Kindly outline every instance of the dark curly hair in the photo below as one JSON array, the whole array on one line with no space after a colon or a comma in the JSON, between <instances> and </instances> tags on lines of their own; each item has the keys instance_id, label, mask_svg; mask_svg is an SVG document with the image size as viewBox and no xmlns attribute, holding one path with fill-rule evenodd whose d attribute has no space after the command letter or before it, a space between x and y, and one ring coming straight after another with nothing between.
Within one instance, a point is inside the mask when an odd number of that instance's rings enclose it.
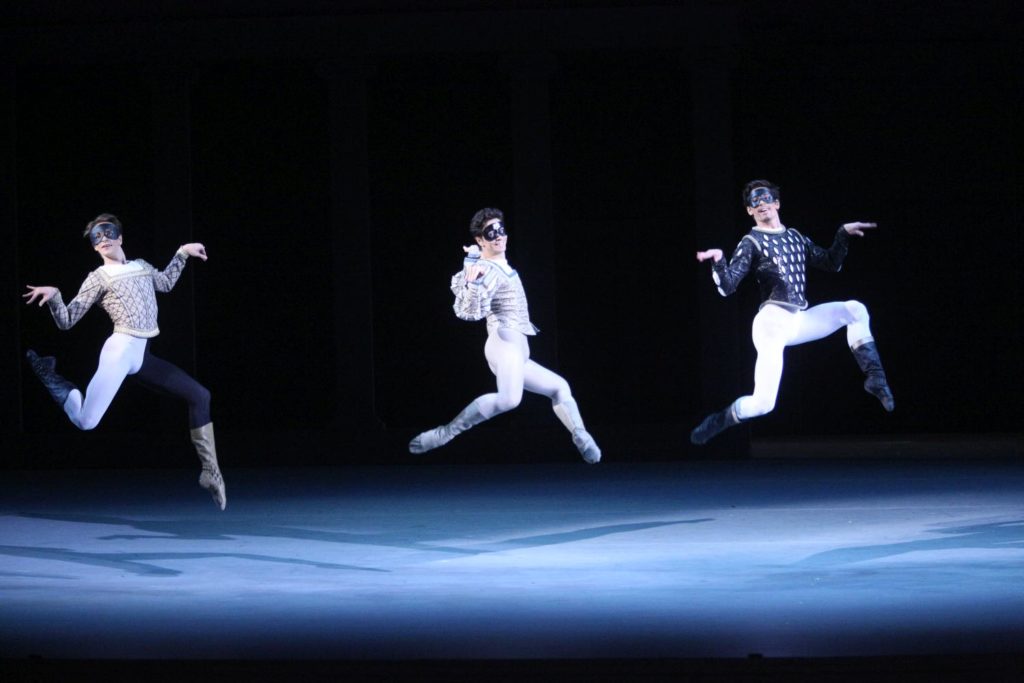
<instances>
[{"instance_id":1,"label":"dark curly hair","mask_svg":"<svg viewBox=\"0 0 1024 683\"><path fill-rule=\"evenodd\" d=\"M474 239L482 236L483 230L483 226L490 220L497 218L504 221L503 213L500 209L494 208L483 208L476 212L471 219L469 230L471 235Z\"/></svg>"},{"instance_id":2,"label":"dark curly hair","mask_svg":"<svg viewBox=\"0 0 1024 683\"><path fill-rule=\"evenodd\" d=\"M744 187L742 193L742 202L744 207L748 207L751 193L756 189L763 187L769 189L776 200L781 200L780 188L768 180L760 179L748 182Z\"/></svg>"},{"instance_id":3,"label":"dark curly hair","mask_svg":"<svg viewBox=\"0 0 1024 683\"><path fill-rule=\"evenodd\" d=\"M83 237L88 237L93 227L97 224L107 222L114 224L123 232L123 228L119 219L115 215L108 213L102 213L88 223L86 228L83 233Z\"/></svg>"}]
</instances>

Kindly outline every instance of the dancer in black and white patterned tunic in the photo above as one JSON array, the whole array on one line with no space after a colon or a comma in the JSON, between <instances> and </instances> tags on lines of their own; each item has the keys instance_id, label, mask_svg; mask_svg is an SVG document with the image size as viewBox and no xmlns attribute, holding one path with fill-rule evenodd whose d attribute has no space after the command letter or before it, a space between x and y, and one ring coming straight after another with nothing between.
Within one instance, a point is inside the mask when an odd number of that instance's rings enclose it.
<instances>
[{"instance_id":1,"label":"dancer in black and white patterned tunic","mask_svg":"<svg viewBox=\"0 0 1024 683\"><path fill-rule=\"evenodd\" d=\"M806 297L806 265L834 272L840 269L847 253L850 235L863 236L865 229L876 228L876 223L852 222L840 227L830 248L824 249L797 231L784 226L779 219L780 189L766 180L754 180L743 189L743 200L748 214L755 218L756 224L741 240L731 258L725 262L720 248L697 252L698 261L713 260L713 279L722 297L732 294L745 276L753 270L761 289L762 303L752 325L752 336L757 353L753 393L738 399L721 411L711 414L691 432L691 443L703 444L724 430L748 419L766 414L774 408L783 367L784 348L820 339L846 326L848 345L865 376L864 389L878 399L886 411L894 410L894 402L870 328L867 308L859 301L833 302L808 308Z\"/></svg>"},{"instance_id":2,"label":"dancer in black and white patterned tunic","mask_svg":"<svg viewBox=\"0 0 1024 683\"><path fill-rule=\"evenodd\" d=\"M472 321L486 319L488 336L484 351L490 368L496 378L498 391L479 396L449 423L421 433L409 443L411 453L422 453L444 445L460 433L496 415L518 407L524 390L550 397L556 415L572 435L573 442L585 461L592 464L600 460L601 452L593 438L586 430L568 384L562 377L531 360L528 337L536 334L537 329L530 321L525 291L518 274L505 259L507 240L502 211L487 207L477 212L471 220L470 233L477 244L465 248L464 269L452 276L451 289L455 296L454 311L459 318Z\"/></svg>"},{"instance_id":3,"label":"dancer in black and white patterned tunic","mask_svg":"<svg viewBox=\"0 0 1024 683\"><path fill-rule=\"evenodd\" d=\"M191 437L202 464L199 484L209 492L221 510L226 506L225 484L217 461L208 390L182 370L149 352L148 340L158 335L156 291L167 292L174 287L189 257L207 259L204 245L196 243L182 245L162 272L140 259L128 261L122 248L123 240L121 222L113 214L102 214L88 224L84 234L104 263L88 275L73 300L65 305L59 289L47 286L28 286L27 303L46 304L59 328L65 331L75 325L94 304L99 304L108 314L114 324L113 332L102 347L98 367L84 394L73 384L55 371L56 361L53 357L39 357L33 349L26 352L32 369L75 426L86 431L97 426L126 377L132 375L148 388L180 398L188 403Z\"/></svg>"}]
</instances>

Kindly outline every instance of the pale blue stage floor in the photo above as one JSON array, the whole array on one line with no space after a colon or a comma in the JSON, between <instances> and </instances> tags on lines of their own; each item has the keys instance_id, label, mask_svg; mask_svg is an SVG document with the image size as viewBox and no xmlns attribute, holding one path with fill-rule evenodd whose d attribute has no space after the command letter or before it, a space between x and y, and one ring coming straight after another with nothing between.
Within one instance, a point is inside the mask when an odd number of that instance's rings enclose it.
<instances>
[{"instance_id":1,"label":"pale blue stage floor","mask_svg":"<svg viewBox=\"0 0 1024 683\"><path fill-rule=\"evenodd\" d=\"M230 506L218 512L190 471L6 472L0 485L0 659L153 660L358 660L766 658L995 655L1024 654L1024 464L1014 459L973 461L947 458L898 461L794 459L623 464L433 465L303 469L225 469Z\"/></svg>"}]
</instances>

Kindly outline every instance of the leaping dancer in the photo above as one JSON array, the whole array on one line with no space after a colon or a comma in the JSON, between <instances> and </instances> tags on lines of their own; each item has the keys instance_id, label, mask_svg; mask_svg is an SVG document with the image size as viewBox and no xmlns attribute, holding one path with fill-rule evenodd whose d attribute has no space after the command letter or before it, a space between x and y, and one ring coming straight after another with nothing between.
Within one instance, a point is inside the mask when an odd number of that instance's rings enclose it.
<instances>
[{"instance_id":1,"label":"leaping dancer","mask_svg":"<svg viewBox=\"0 0 1024 683\"><path fill-rule=\"evenodd\" d=\"M528 339L539 330L530 322L526 296L520 277L506 260L507 237L502 210L484 207L474 215L470 224L470 233L476 244L465 248L464 269L452 277L451 289L455 296L454 311L460 319L476 321L486 318L488 335L483 352L497 382L497 392L478 396L449 423L419 434L408 444L411 453L422 453L442 446L464 431L496 415L516 408L521 401L524 389L550 398L556 415L572 435L572 440L585 462L592 464L600 461L601 452L593 438L586 430L567 380L531 360Z\"/></svg>"},{"instance_id":2,"label":"leaping dancer","mask_svg":"<svg viewBox=\"0 0 1024 683\"><path fill-rule=\"evenodd\" d=\"M742 195L747 212L757 223L741 240L730 260L725 262L721 248L697 252L698 261L712 260L712 277L722 297L732 294L745 276L753 269L761 290L762 302L752 324L752 337L757 354L752 395L742 396L723 409L708 416L690 434L691 443L702 445L721 432L743 421L769 413L774 408L783 368L784 348L820 339L845 326L848 344L857 363L865 376L864 389L878 399L886 412L894 410L894 400L870 329L868 309L860 301L830 302L809 308L805 295L805 271L807 263L819 269L835 272L839 270L847 253L850 235L862 237L865 230L876 228L876 223L857 222L845 223L838 229L832 246L825 250L797 231L782 224L779 218L780 192L778 187L766 180L753 180L744 187Z\"/></svg>"},{"instance_id":3,"label":"leaping dancer","mask_svg":"<svg viewBox=\"0 0 1024 683\"><path fill-rule=\"evenodd\" d=\"M115 215L104 213L89 222L84 234L104 263L87 276L75 298L65 306L57 287L28 285L27 303L47 304L59 329L67 330L77 323L93 305L98 303L108 314L114 324L113 332L103 345L97 370L84 394L73 384L55 371L55 357L41 357L32 349L26 354L32 369L75 426L89 431L98 425L126 376L134 376L143 386L182 399L188 403L190 435L202 465L199 484L211 494L222 511L226 505L225 485L217 460L210 410L210 392L181 369L149 353L148 340L158 335L156 292L168 292L175 286L189 256L207 260L205 246L200 243L184 244L178 249L165 269L161 272L142 259L128 260L123 250L122 225Z\"/></svg>"}]
</instances>

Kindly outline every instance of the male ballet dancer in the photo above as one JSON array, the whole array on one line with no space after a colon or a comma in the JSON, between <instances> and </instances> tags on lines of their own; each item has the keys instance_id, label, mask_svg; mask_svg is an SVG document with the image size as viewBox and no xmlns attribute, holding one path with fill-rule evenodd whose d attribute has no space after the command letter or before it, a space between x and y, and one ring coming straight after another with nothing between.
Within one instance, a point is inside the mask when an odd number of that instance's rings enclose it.
<instances>
[{"instance_id":1,"label":"male ballet dancer","mask_svg":"<svg viewBox=\"0 0 1024 683\"><path fill-rule=\"evenodd\" d=\"M601 452L592 436L586 431L576 403L566 380L530 359L529 338L539 330L530 322L526 296L520 277L505 259L508 239L502 211L494 208L485 208L476 212L470 222L470 233L476 244L465 248L464 269L452 277L451 289L455 296L454 311L459 318L470 321L487 320L488 337L484 349L486 359L497 380L497 392L478 396L449 423L421 433L409 443L411 453L422 453L444 445L460 433L496 415L513 409L519 405L524 389L550 398L556 415L572 435L572 440L585 462L592 464L600 461Z\"/></svg>"},{"instance_id":2,"label":"male ballet dancer","mask_svg":"<svg viewBox=\"0 0 1024 683\"><path fill-rule=\"evenodd\" d=\"M104 213L89 222L84 234L104 263L87 276L75 298L65 306L58 288L47 286L28 286L27 303L47 304L59 329L67 330L77 323L94 304L99 304L110 316L115 328L101 350L98 368L84 394L73 384L55 371L56 358L38 356L34 350L27 350L27 357L34 372L74 425L83 430L91 430L97 426L126 376L134 376L143 386L184 400L188 403L190 435L201 462L200 486L208 490L221 510L226 507L226 489L217 459L208 390L182 370L150 353L147 342L158 334L156 291L168 292L175 286L189 256L207 260L205 246L199 242L181 245L163 272L141 259L128 260L124 254L122 224L115 215Z\"/></svg>"},{"instance_id":3,"label":"male ballet dancer","mask_svg":"<svg viewBox=\"0 0 1024 683\"><path fill-rule=\"evenodd\" d=\"M728 263L719 248L697 252L698 261L713 260L712 277L722 297L732 294L745 276L753 270L761 290L762 302L752 324L752 337L757 352L753 395L742 396L721 411L710 414L691 433L691 443L702 445L721 432L743 421L766 414L774 408L782 372L784 348L820 339L845 326L848 344L857 363L866 376L863 388L878 399L886 411L894 410L894 402L869 325L868 309L858 301L832 302L809 307L805 297L806 265L833 272L840 270L847 252L850 235L862 237L865 229L875 229L876 223L855 222L842 224L830 249L822 248L797 231L782 224L779 218L780 192L778 187L766 180L753 180L744 187L742 197L747 212L757 223L741 240Z\"/></svg>"}]
</instances>

